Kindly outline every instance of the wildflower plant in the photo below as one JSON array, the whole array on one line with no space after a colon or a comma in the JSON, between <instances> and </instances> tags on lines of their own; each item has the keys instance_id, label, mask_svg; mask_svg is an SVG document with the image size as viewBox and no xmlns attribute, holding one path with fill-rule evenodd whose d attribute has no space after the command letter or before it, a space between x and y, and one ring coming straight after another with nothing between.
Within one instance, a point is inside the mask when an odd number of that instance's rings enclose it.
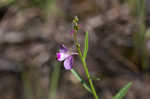
<instances>
[{"instance_id":1,"label":"wildflower plant","mask_svg":"<svg viewBox=\"0 0 150 99\"><path fill-rule=\"evenodd\" d=\"M77 34L81 26L79 23L79 20L77 16L73 19L73 28L70 33L73 37L75 46L76 46L77 52L73 52L68 50L68 48L64 45L61 46L58 53L57 54L57 60L60 61L64 61L64 67L66 70L70 70L77 79L81 82L83 86L87 91L93 95L94 99L99 99L98 95L96 91L92 80L93 80L89 72L86 61L88 50L88 31L85 32L85 40L83 53L80 46L80 42L79 44L77 37ZM88 80L88 82L85 81L79 74L74 68L73 70L73 57L74 55L78 55L79 56L82 63L83 68L85 72L86 76ZM130 87L132 83L130 82L122 88L113 98L114 99L122 99L125 95Z\"/></svg>"}]
</instances>

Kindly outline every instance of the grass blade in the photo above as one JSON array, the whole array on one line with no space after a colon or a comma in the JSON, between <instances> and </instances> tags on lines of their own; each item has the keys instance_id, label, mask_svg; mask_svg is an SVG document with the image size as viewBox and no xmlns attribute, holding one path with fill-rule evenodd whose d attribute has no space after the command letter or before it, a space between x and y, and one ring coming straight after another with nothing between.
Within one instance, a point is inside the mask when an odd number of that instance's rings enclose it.
<instances>
[{"instance_id":1,"label":"grass blade","mask_svg":"<svg viewBox=\"0 0 150 99\"><path fill-rule=\"evenodd\" d=\"M49 99L58 99L57 95L57 91L59 80L60 75L61 65L60 63L55 61L54 64L54 69L52 73L50 85L50 92L49 96L50 94Z\"/></svg>"}]
</instances>

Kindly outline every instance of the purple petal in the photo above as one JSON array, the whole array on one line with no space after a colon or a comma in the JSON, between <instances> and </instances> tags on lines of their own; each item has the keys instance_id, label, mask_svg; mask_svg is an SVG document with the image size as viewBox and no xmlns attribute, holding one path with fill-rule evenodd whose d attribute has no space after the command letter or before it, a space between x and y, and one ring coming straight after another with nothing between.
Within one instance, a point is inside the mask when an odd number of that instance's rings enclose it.
<instances>
[{"instance_id":1,"label":"purple petal","mask_svg":"<svg viewBox=\"0 0 150 99\"><path fill-rule=\"evenodd\" d=\"M71 53L71 55L78 55L78 53L73 53L75 52Z\"/></svg>"},{"instance_id":2,"label":"purple petal","mask_svg":"<svg viewBox=\"0 0 150 99\"><path fill-rule=\"evenodd\" d=\"M69 57L65 59L64 64L65 69L68 70L72 69L73 65L73 58L74 57L70 56Z\"/></svg>"},{"instance_id":3,"label":"purple petal","mask_svg":"<svg viewBox=\"0 0 150 99\"><path fill-rule=\"evenodd\" d=\"M75 30L71 30L70 33L72 36L74 34Z\"/></svg>"},{"instance_id":4,"label":"purple petal","mask_svg":"<svg viewBox=\"0 0 150 99\"><path fill-rule=\"evenodd\" d=\"M60 53L57 53L57 59L60 59L61 55Z\"/></svg>"},{"instance_id":5,"label":"purple petal","mask_svg":"<svg viewBox=\"0 0 150 99\"><path fill-rule=\"evenodd\" d=\"M65 45L61 45L60 50L59 51L63 53L67 52L68 50L66 46Z\"/></svg>"},{"instance_id":6,"label":"purple petal","mask_svg":"<svg viewBox=\"0 0 150 99\"><path fill-rule=\"evenodd\" d=\"M65 53L57 53L57 59L58 61L62 61L66 59L66 58L70 56L69 54Z\"/></svg>"}]
</instances>

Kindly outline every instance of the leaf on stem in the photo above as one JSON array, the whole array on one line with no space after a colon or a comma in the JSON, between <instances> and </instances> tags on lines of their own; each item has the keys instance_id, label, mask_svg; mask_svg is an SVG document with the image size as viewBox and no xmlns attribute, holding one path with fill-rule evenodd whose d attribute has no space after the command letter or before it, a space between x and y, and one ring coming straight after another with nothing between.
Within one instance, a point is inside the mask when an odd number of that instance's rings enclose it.
<instances>
[{"instance_id":1,"label":"leaf on stem","mask_svg":"<svg viewBox=\"0 0 150 99\"><path fill-rule=\"evenodd\" d=\"M88 82L87 84L85 80L83 80L83 78L78 74L80 73L76 72L73 68L70 70L75 77L80 81L85 89L91 93L92 93L92 91L88 84Z\"/></svg>"},{"instance_id":2,"label":"leaf on stem","mask_svg":"<svg viewBox=\"0 0 150 99\"><path fill-rule=\"evenodd\" d=\"M84 45L84 49L83 58L85 59L87 55L88 49L88 31L86 31L85 40Z\"/></svg>"},{"instance_id":3,"label":"leaf on stem","mask_svg":"<svg viewBox=\"0 0 150 99\"><path fill-rule=\"evenodd\" d=\"M132 82L130 82L124 86L113 98L114 99L121 99L125 96L128 91L129 87L130 88L132 84Z\"/></svg>"}]
</instances>

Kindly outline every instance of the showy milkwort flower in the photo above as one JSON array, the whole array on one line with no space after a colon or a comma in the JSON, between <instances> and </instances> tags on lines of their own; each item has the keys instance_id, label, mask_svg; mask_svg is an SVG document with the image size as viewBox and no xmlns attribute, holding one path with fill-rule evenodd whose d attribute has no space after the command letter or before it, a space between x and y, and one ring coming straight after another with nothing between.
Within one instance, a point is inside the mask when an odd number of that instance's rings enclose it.
<instances>
[{"instance_id":1,"label":"showy milkwort flower","mask_svg":"<svg viewBox=\"0 0 150 99\"><path fill-rule=\"evenodd\" d=\"M77 55L77 53L70 52L67 48L66 46L62 45L60 48L58 53L57 54L57 60L60 61L64 61L64 68L67 70L71 70L73 66L73 55Z\"/></svg>"}]
</instances>

